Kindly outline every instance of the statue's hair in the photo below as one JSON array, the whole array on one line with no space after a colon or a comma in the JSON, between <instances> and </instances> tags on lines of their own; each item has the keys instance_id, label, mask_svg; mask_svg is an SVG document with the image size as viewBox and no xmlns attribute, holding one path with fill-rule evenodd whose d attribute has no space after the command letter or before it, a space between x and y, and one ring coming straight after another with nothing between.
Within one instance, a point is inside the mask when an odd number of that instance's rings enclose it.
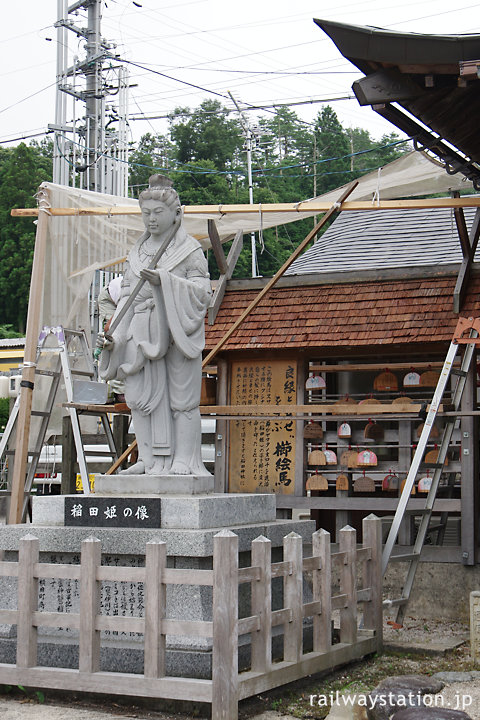
<instances>
[{"instance_id":1,"label":"statue's hair","mask_svg":"<svg viewBox=\"0 0 480 720\"><path fill-rule=\"evenodd\" d=\"M139 198L140 208L142 205L143 201L152 199L160 201L170 207L181 207L179 196L173 187L172 181L168 178L162 175L157 174L149 177L149 187L140 193Z\"/></svg>"}]
</instances>

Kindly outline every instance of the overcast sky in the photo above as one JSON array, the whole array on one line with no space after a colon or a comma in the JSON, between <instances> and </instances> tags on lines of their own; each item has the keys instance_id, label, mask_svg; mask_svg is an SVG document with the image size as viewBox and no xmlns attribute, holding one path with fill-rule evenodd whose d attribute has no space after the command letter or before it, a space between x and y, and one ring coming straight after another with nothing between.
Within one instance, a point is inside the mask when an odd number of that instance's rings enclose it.
<instances>
[{"instance_id":1,"label":"overcast sky","mask_svg":"<svg viewBox=\"0 0 480 720\"><path fill-rule=\"evenodd\" d=\"M307 0L242 0L134 0L107 0L102 19L103 38L116 43L121 58L146 66L146 71L130 65L132 88L130 92L130 112L133 117L166 114L178 106L196 107L206 98L216 98L231 107L228 90L241 102L252 104L299 103L319 99L331 104L345 127L365 127L374 138L396 130L369 108L360 108L356 99L335 100L352 95L351 85L361 74L342 57L332 42L313 22L314 17L361 25L369 25L401 31L437 34L480 33L478 4L445 0L338 0L338 4ZM55 118L56 33L53 26L57 17L57 0L19 0L2 4L1 55L0 141L4 143L20 136L43 132ZM132 138L137 139L145 132L163 132L167 126L164 120L131 121ZM322 107L320 103L292 107L303 120L311 122ZM69 32L69 54L84 57L84 41ZM74 19L79 26L86 26L83 12ZM191 83L204 89L198 90L182 83Z\"/></svg>"}]
</instances>

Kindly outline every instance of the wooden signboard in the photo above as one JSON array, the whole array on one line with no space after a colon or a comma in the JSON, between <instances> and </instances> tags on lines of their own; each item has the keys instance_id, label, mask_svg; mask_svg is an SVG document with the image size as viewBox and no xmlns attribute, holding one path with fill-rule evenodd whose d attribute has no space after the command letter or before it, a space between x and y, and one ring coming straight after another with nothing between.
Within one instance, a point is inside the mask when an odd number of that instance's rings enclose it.
<instances>
[{"instance_id":1,"label":"wooden signboard","mask_svg":"<svg viewBox=\"0 0 480 720\"><path fill-rule=\"evenodd\" d=\"M293 418L280 418L276 420L233 420L230 424L229 459L229 492L273 492L281 494L293 494L295 473L295 422ZM297 371L296 360L275 359L266 361L256 360L233 361L231 367L231 405L239 404L296 405Z\"/></svg>"}]
</instances>

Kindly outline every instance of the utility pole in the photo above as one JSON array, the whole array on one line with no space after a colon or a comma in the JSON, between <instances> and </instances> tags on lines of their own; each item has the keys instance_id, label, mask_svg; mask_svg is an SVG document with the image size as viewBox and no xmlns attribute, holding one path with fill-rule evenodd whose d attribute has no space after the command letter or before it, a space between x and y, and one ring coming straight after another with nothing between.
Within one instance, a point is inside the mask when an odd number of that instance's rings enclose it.
<instances>
[{"instance_id":1,"label":"utility pole","mask_svg":"<svg viewBox=\"0 0 480 720\"><path fill-rule=\"evenodd\" d=\"M128 192L128 144L127 140L129 79L127 69L118 62L112 54L115 45L104 40L101 34L101 24L103 0L78 0L68 7L67 0L57 0L57 87L55 123L48 127L54 130L54 182L99 192L127 196ZM68 64L68 34L73 32L77 39L84 38L85 58L74 56L72 65ZM84 14L86 10L86 28L75 23L71 16ZM108 96L117 96L115 103L107 103ZM70 98L72 103L70 112L67 106Z\"/></svg>"},{"instance_id":2,"label":"utility pole","mask_svg":"<svg viewBox=\"0 0 480 720\"><path fill-rule=\"evenodd\" d=\"M101 0L84 3L87 8L88 22L86 37L86 58L84 72L86 83L85 97L86 139L88 190L95 190L101 186L101 181L99 175L101 164L99 153L103 152L103 130L101 120L101 112L104 101L104 95L102 95L102 61L100 28L101 12Z\"/></svg>"},{"instance_id":3,"label":"utility pole","mask_svg":"<svg viewBox=\"0 0 480 720\"><path fill-rule=\"evenodd\" d=\"M229 92L230 97L235 105L239 113L242 126L245 136L245 145L247 161L247 173L249 196L249 204L253 204L253 191L252 168L252 152L255 135L244 112L241 109L238 103L231 93ZM251 277L258 277L257 266L256 239L255 232L251 232Z\"/></svg>"}]
</instances>

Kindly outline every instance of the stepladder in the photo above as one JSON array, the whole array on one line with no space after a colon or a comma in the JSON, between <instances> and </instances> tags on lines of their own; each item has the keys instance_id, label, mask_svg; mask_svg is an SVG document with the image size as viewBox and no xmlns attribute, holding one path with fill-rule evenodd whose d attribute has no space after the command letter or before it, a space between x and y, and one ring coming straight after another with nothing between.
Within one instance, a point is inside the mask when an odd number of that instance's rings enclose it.
<instances>
[{"instance_id":1,"label":"stepladder","mask_svg":"<svg viewBox=\"0 0 480 720\"><path fill-rule=\"evenodd\" d=\"M422 431L398 503L391 527L384 546L382 558L382 574L385 575L391 562L405 563L406 569L400 597L393 599L384 600L384 609L396 611L396 623L402 623L412 590L422 551L430 530L433 511L453 434L458 424L462 398L465 388L467 375L472 363L476 346L480 343L480 318L459 318L430 404L427 411ZM439 410L449 382L451 386L450 412L444 414L445 421L438 447L427 494L422 508L409 509L409 502ZM407 553L394 552L395 545L402 522L411 515L419 516L420 520L414 543ZM463 353L459 364L455 362L462 347ZM446 518L441 519L446 524Z\"/></svg>"},{"instance_id":2,"label":"stepladder","mask_svg":"<svg viewBox=\"0 0 480 720\"><path fill-rule=\"evenodd\" d=\"M43 448L51 433L52 425L61 424L61 416L66 413L71 423L81 481L84 494L90 494L90 486L86 452L82 438L81 417L81 405L75 402L78 398L89 399L99 405L98 416L109 448L107 453L113 462L118 458L107 410L100 407L107 400L107 389L105 383L97 383L92 354L84 330L71 330L59 326L42 328L38 343L35 364L35 373L27 463L24 491L25 495L22 517L24 519L33 487ZM0 457L15 457L15 432L20 400L18 396L10 414L9 419L0 443Z\"/></svg>"}]
</instances>

